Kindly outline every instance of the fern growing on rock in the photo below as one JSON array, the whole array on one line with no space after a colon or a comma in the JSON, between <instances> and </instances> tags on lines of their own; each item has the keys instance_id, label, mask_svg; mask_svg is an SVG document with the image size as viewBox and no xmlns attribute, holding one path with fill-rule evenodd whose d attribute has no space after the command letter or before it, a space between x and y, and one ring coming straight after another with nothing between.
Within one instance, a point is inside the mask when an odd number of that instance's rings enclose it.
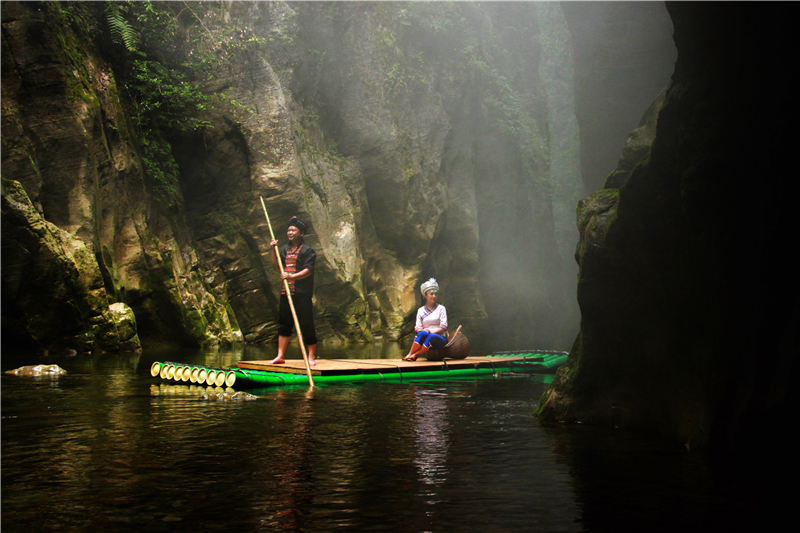
<instances>
[{"instance_id":1,"label":"fern growing on rock","mask_svg":"<svg viewBox=\"0 0 800 533\"><path fill-rule=\"evenodd\" d=\"M131 24L126 21L123 15L123 8L113 2L107 4L106 12L109 29L112 39L115 43L124 45L127 50L133 52L137 50L138 40L138 36Z\"/></svg>"}]
</instances>

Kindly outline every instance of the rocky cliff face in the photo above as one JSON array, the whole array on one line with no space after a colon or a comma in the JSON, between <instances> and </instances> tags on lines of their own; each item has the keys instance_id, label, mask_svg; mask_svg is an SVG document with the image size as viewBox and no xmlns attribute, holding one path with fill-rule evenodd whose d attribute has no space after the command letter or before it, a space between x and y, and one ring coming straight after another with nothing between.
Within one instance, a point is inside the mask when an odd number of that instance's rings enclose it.
<instances>
[{"instance_id":1,"label":"rocky cliff face","mask_svg":"<svg viewBox=\"0 0 800 533\"><path fill-rule=\"evenodd\" d=\"M167 65L186 35L196 35L197 52L225 31L238 44L233 48L218 47L195 84L207 94L224 96L200 116L210 127L159 133L171 150L161 160L177 163L179 182L172 188L144 162L153 140L141 137L141 102L121 88L130 78L132 56L109 39L110 8L96 5L12 3L3 6L3 176L23 188L44 220L79 240L101 274L106 300L95 302L94 312L102 315L108 303L121 302L133 308L142 337L171 338L188 345L231 340L238 325L246 341L262 341L275 337L278 279L269 267L268 233L259 197L263 197L280 239L287 219L295 214L310 221L309 243L317 250L316 304L320 334L328 340L399 339L411 331L420 280L438 277L452 321L464 324L475 342L491 329L493 349L519 347L563 345L575 326L575 309L570 298L571 277L562 262L570 245L567 229L556 238L553 211L567 212L575 192L554 199L551 192L556 173L561 192L579 188L576 153L552 167L549 144L577 145L577 131L571 109L555 87L571 68L568 31L557 5L536 11L517 4L433 6L420 4L240 3L176 14L171 37L141 51ZM38 341L36 323L16 300L23 290L4 276L4 324ZM4 212L4 246L16 220ZM15 265L35 261L20 250Z\"/></svg>"},{"instance_id":2,"label":"rocky cliff face","mask_svg":"<svg viewBox=\"0 0 800 533\"><path fill-rule=\"evenodd\" d=\"M122 303L109 304L97 262L84 242L54 224L45 221L19 183L11 180L2 180L2 222L5 228L2 250L4 256L3 291L9 330L12 340L33 341L43 346L87 351L95 347L105 351L137 350L140 346L133 314L128 306Z\"/></svg>"},{"instance_id":3,"label":"rocky cliff face","mask_svg":"<svg viewBox=\"0 0 800 533\"><path fill-rule=\"evenodd\" d=\"M99 273L105 298L94 299L91 314L103 317L109 304L124 303L134 311L141 338L171 339L189 345L232 341L239 333L248 342L266 341L276 336L278 279L269 266L268 232L260 202L263 197L279 239L291 214L310 221L308 241L318 252L315 298L319 333L326 340L400 339L411 332L414 312L421 302L417 287L425 278L438 277L453 324L463 324L471 340L492 350L540 347L566 348L577 326L572 251L577 235L571 210L582 191L572 85L573 41L559 4L298 3L260 2L190 4L176 10L163 3L23 3L3 3L3 177L10 182L4 190L23 190L42 219L80 242ZM74 337L77 325L45 342L37 333L42 324L19 302L32 288L4 275L39 261L26 246L3 258L3 327L46 346ZM13 239L19 219L4 205L3 244Z\"/></svg>"},{"instance_id":4,"label":"rocky cliff face","mask_svg":"<svg viewBox=\"0 0 800 533\"><path fill-rule=\"evenodd\" d=\"M786 242L792 242L795 223L789 164L794 116L786 117L791 82L782 66L781 53L793 58L797 51L785 14L779 6L691 4L668 4L674 24L678 58L672 81L662 104L656 104L629 143L617 170L607 179L605 188L579 204L580 243L576 254L580 264L578 295L582 316L581 329L567 363L541 401L537 414L546 420L579 421L617 427L647 428L680 440L690 447L716 446L750 452L748 446L777 445L770 437L781 433L781 421L799 403L790 381L797 375L800 288L792 260L784 253ZM649 127L657 111L654 139Z\"/></svg>"},{"instance_id":5,"label":"rocky cliff face","mask_svg":"<svg viewBox=\"0 0 800 533\"><path fill-rule=\"evenodd\" d=\"M93 11L69 5L4 2L2 14L3 248L3 322L5 339L35 340L42 347L76 349L115 349L107 342L94 342L96 328L106 328L109 304L124 303L132 308L141 334L197 345L231 337L232 331L225 309L206 288L202 271L180 211L174 214L154 204L150 187L142 171L135 136L126 117L112 70L92 41Z\"/></svg>"},{"instance_id":6,"label":"rocky cliff face","mask_svg":"<svg viewBox=\"0 0 800 533\"><path fill-rule=\"evenodd\" d=\"M676 53L672 38L673 26L663 2L563 2L562 7L574 43L575 55L575 110L580 126L580 163L586 191L595 191L601 188L606 177L612 170L619 153L619 148L653 98L665 87L674 69Z\"/></svg>"}]
</instances>

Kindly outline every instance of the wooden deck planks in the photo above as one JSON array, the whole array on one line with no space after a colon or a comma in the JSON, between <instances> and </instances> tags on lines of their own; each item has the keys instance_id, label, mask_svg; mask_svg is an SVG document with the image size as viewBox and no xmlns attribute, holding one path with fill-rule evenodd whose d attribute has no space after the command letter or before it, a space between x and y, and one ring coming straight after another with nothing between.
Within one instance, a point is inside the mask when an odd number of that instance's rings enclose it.
<instances>
[{"instance_id":1,"label":"wooden deck planks","mask_svg":"<svg viewBox=\"0 0 800 533\"><path fill-rule=\"evenodd\" d=\"M312 376L335 375L351 375L381 373L410 372L431 371L466 368L482 368L505 367L512 362L543 362L544 358L539 356L517 357L470 357L460 360L431 361L421 360L410 362L399 359L316 359L317 364L311 367ZM285 364L272 365L267 361L242 361L238 362L238 368L281 373L306 374L305 361L301 360L287 360Z\"/></svg>"}]
</instances>

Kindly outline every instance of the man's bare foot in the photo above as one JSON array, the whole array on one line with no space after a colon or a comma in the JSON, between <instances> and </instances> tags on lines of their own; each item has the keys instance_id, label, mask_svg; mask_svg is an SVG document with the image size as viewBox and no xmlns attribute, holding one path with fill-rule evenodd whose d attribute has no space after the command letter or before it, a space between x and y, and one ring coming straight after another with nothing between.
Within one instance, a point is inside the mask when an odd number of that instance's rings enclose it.
<instances>
[{"instance_id":1,"label":"man's bare foot","mask_svg":"<svg viewBox=\"0 0 800 533\"><path fill-rule=\"evenodd\" d=\"M416 361L416 355L407 355L407 356L402 359L402 360L407 361Z\"/></svg>"},{"instance_id":2,"label":"man's bare foot","mask_svg":"<svg viewBox=\"0 0 800 533\"><path fill-rule=\"evenodd\" d=\"M282 356L278 356L269 363L270 364L285 364L285 360Z\"/></svg>"},{"instance_id":3,"label":"man's bare foot","mask_svg":"<svg viewBox=\"0 0 800 533\"><path fill-rule=\"evenodd\" d=\"M309 364L310 366L314 366L316 365L316 361L315 358L309 357Z\"/></svg>"}]
</instances>

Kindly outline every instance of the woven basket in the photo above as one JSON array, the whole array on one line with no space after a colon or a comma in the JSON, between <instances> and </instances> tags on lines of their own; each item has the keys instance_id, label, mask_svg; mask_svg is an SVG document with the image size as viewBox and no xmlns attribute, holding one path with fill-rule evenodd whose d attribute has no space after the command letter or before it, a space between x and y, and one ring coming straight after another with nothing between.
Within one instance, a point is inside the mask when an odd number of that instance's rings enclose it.
<instances>
[{"instance_id":1,"label":"woven basket","mask_svg":"<svg viewBox=\"0 0 800 533\"><path fill-rule=\"evenodd\" d=\"M432 349L427 352L426 357L427 361L440 361L445 358L452 359L464 359L469 356L470 350L469 342L466 336L460 332L461 327L459 327L452 339L444 348L438 349Z\"/></svg>"}]
</instances>

